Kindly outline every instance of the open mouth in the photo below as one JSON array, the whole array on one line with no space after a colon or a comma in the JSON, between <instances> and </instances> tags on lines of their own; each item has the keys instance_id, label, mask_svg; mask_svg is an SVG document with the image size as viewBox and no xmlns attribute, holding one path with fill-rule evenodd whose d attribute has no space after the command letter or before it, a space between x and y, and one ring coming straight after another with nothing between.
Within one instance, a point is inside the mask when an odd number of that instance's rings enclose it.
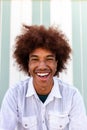
<instances>
[{"instance_id":1,"label":"open mouth","mask_svg":"<svg viewBox=\"0 0 87 130\"><path fill-rule=\"evenodd\" d=\"M37 77L38 76L41 78L47 78L48 77L50 73L37 73Z\"/></svg>"}]
</instances>

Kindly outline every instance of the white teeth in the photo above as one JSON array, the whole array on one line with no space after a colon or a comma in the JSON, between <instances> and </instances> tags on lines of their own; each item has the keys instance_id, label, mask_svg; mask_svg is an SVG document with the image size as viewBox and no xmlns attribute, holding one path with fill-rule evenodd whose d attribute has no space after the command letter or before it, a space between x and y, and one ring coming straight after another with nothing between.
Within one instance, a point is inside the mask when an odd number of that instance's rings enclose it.
<instances>
[{"instance_id":1,"label":"white teeth","mask_svg":"<svg viewBox=\"0 0 87 130\"><path fill-rule=\"evenodd\" d=\"M50 73L37 73L38 76L46 76Z\"/></svg>"}]
</instances>

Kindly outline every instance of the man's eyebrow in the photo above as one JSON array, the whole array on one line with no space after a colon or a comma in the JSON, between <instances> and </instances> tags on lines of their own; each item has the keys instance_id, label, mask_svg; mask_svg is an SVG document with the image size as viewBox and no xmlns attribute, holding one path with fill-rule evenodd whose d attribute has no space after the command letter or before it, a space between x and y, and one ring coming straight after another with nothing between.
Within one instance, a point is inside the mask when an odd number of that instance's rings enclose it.
<instances>
[{"instance_id":1,"label":"man's eyebrow","mask_svg":"<svg viewBox=\"0 0 87 130\"><path fill-rule=\"evenodd\" d=\"M50 57L55 58L55 55L47 55L47 57Z\"/></svg>"},{"instance_id":2,"label":"man's eyebrow","mask_svg":"<svg viewBox=\"0 0 87 130\"><path fill-rule=\"evenodd\" d=\"M28 57L33 58L31 57L36 57L37 59L38 55L32 54ZM55 55L48 55L45 57L49 58L50 57L55 58Z\"/></svg>"},{"instance_id":3,"label":"man's eyebrow","mask_svg":"<svg viewBox=\"0 0 87 130\"><path fill-rule=\"evenodd\" d=\"M34 57L38 57L38 55L31 54L29 57L31 58Z\"/></svg>"}]
</instances>

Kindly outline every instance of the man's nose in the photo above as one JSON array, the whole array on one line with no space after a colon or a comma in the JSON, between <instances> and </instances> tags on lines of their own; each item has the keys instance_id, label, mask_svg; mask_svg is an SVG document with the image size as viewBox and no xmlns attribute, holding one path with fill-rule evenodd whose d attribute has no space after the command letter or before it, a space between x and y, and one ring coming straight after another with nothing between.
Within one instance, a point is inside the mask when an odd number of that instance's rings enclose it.
<instances>
[{"instance_id":1,"label":"man's nose","mask_svg":"<svg viewBox=\"0 0 87 130\"><path fill-rule=\"evenodd\" d=\"M47 65L45 61L40 61L39 64L39 66L37 67L42 68L46 68Z\"/></svg>"}]
</instances>

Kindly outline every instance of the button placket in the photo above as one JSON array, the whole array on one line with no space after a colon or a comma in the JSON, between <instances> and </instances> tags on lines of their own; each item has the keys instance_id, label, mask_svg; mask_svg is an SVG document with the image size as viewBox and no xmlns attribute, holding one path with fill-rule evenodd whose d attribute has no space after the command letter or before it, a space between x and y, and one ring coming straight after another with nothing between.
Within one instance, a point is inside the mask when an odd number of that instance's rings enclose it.
<instances>
[{"instance_id":1,"label":"button placket","mask_svg":"<svg viewBox=\"0 0 87 130\"><path fill-rule=\"evenodd\" d=\"M43 105L42 110L42 121L44 124L45 118L45 107Z\"/></svg>"},{"instance_id":2,"label":"button placket","mask_svg":"<svg viewBox=\"0 0 87 130\"><path fill-rule=\"evenodd\" d=\"M45 106L42 106L42 112L41 110L42 116L42 124L43 130L46 130L45 121Z\"/></svg>"}]
</instances>

